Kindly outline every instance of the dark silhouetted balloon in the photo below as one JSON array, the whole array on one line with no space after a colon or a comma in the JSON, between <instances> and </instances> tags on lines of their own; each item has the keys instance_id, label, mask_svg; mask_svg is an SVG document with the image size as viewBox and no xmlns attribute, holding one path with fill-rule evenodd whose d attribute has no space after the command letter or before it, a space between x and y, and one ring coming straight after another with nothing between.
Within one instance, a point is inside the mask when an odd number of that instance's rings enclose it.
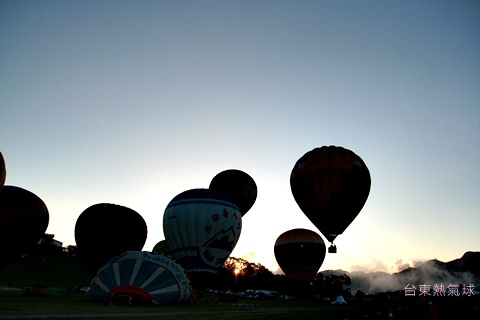
<instances>
[{"instance_id":1,"label":"dark silhouetted balloon","mask_svg":"<svg viewBox=\"0 0 480 320\"><path fill-rule=\"evenodd\" d=\"M0 266L3 266L20 257L37 244L44 235L49 223L49 213L45 204L38 196L31 192L20 187L5 185L0 191L0 248L1 253Z\"/></svg>"},{"instance_id":2,"label":"dark silhouetted balloon","mask_svg":"<svg viewBox=\"0 0 480 320\"><path fill-rule=\"evenodd\" d=\"M361 158L353 152L342 147L332 146L325 146L309 151L297 161L291 173L290 182L292 193L297 203L302 211L327 239L330 243L349 226L362 209L369 195L371 183L369 170ZM331 247L328 252L334 252L335 247Z\"/></svg>"},{"instance_id":3,"label":"dark silhouetted balloon","mask_svg":"<svg viewBox=\"0 0 480 320\"><path fill-rule=\"evenodd\" d=\"M224 263L234 248L240 236L242 224L242 218L237 206L225 193L209 189L194 189L185 191L174 197L166 207L163 218L163 227L165 238L172 253L178 263L183 266L195 286L201 283L200 279L216 274L218 270Z\"/></svg>"},{"instance_id":4,"label":"dark silhouetted balloon","mask_svg":"<svg viewBox=\"0 0 480 320\"><path fill-rule=\"evenodd\" d=\"M76 221L75 230L75 238L79 255L83 258L92 274L95 275L100 267L106 264L112 258L126 251L141 251L144 245L147 237L147 226L142 216L132 209L118 205L106 203L99 203L91 206L82 212Z\"/></svg>"},{"instance_id":5,"label":"dark silhouetted balloon","mask_svg":"<svg viewBox=\"0 0 480 320\"><path fill-rule=\"evenodd\" d=\"M289 280L311 280L315 277L325 258L326 250L325 244L320 235L313 231L299 228L287 231L281 234L276 240L274 248L274 252L277 262Z\"/></svg>"},{"instance_id":6,"label":"dark silhouetted balloon","mask_svg":"<svg viewBox=\"0 0 480 320\"><path fill-rule=\"evenodd\" d=\"M0 153L0 190L2 189L5 183L6 179L6 166L5 161L1 152Z\"/></svg>"},{"instance_id":7,"label":"dark silhouetted balloon","mask_svg":"<svg viewBox=\"0 0 480 320\"><path fill-rule=\"evenodd\" d=\"M208 189L212 189L225 192L237 205L243 217L251 208L255 202L257 195L257 187L255 182L251 176L242 171L234 169L230 169L218 173L212 180Z\"/></svg>"}]
</instances>

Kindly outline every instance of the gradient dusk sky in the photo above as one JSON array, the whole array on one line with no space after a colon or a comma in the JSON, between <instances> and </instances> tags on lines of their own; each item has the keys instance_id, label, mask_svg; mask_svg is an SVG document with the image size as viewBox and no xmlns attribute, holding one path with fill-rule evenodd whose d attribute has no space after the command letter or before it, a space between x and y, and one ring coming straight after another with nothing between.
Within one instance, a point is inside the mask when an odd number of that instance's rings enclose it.
<instances>
[{"instance_id":1,"label":"gradient dusk sky","mask_svg":"<svg viewBox=\"0 0 480 320\"><path fill-rule=\"evenodd\" d=\"M461 257L465 251L480 251L480 1L296 1L0 1L0 148L7 165L7 183L32 191L43 199L51 213L48 231L66 246L75 244L74 229L78 214L95 203L110 202L133 208L143 216L150 230L144 250L150 251L157 242L164 239L162 219L166 205L176 195L187 189L206 188L217 173L230 168L243 170L254 178L259 189L256 204L244 217L242 235L232 255L261 264L278 273L272 246L280 234L295 227L318 231L299 209L290 191L289 177L294 164L306 151L325 145L343 146L357 153L367 164L373 181L369 198L359 216L335 242L339 253L327 255L321 269L366 270L396 272L399 266L435 258L445 262Z\"/></svg>"}]
</instances>

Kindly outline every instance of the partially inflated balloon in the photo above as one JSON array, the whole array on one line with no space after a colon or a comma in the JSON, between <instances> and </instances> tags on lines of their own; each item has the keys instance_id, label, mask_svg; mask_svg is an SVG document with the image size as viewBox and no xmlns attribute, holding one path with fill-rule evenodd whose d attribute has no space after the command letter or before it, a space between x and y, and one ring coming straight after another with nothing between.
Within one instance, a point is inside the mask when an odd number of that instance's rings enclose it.
<instances>
[{"instance_id":1,"label":"partially inflated balloon","mask_svg":"<svg viewBox=\"0 0 480 320\"><path fill-rule=\"evenodd\" d=\"M234 248L239 238L242 225L241 215L235 203L224 193L209 189L193 189L181 193L172 199L165 209L163 220L163 227L165 238L177 262L184 267L193 282L200 278L209 274L216 274L218 270L224 263Z\"/></svg>"},{"instance_id":2,"label":"partially inflated balloon","mask_svg":"<svg viewBox=\"0 0 480 320\"><path fill-rule=\"evenodd\" d=\"M30 249L35 246L44 235L49 223L49 212L44 202L35 194L19 187L5 185L0 191L0 248L1 254L0 261L0 265L3 266L24 254Z\"/></svg>"},{"instance_id":3,"label":"partially inflated balloon","mask_svg":"<svg viewBox=\"0 0 480 320\"><path fill-rule=\"evenodd\" d=\"M325 146L308 152L297 161L291 173L290 181L292 193L301 210L329 241L331 242L349 226L362 209L369 195L371 183L369 170L362 159L353 152L342 147L330 146Z\"/></svg>"},{"instance_id":4,"label":"partially inflated balloon","mask_svg":"<svg viewBox=\"0 0 480 320\"><path fill-rule=\"evenodd\" d=\"M95 275L100 267L107 263L110 259L126 251L141 251L144 245L147 237L147 226L142 216L132 209L118 205L106 203L101 203L89 207L81 213L77 220L75 227L75 238L79 254L85 261L91 273Z\"/></svg>"},{"instance_id":5,"label":"partially inflated balloon","mask_svg":"<svg viewBox=\"0 0 480 320\"><path fill-rule=\"evenodd\" d=\"M226 193L229 197L233 199L239 208L242 216L243 216L252 208L257 196L257 187L255 182L251 176L242 171L234 169L230 169L218 173L212 180L210 184L209 189L217 190Z\"/></svg>"},{"instance_id":6,"label":"partially inflated balloon","mask_svg":"<svg viewBox=\"0 0 480 320\"><path fill-rule=\"evenodd\" d=\"M89 289L85 297L87 301L93 301L104 302L115 299L117 295L129 295L134 302L159 304L183 302L188 301L190 294L190 282L181 266L176 263L169 258L162 255L138 251L129 251L111 259L107 264L100 269L97 275L92 281Z\"/></svg>"},{"instance_id":7,"label":"partially inflated balloon","mask_svg":"<svg viewBox=\"0 0 480 320\"><path fill-rule=\"evenodd\" d=\"M152 252L152 253L156 254L160 254L168 257L172 257L172 250L170 249L166 240L161 240L153 247Z\"/></svg>"},{"instance_id":8,"label":"partially inflated balloon","mask_svg":"<svg viewBox=\"0 0 480 320\"><path fill-rule=\"evenodd\" d=\"M275 243L274 252L277 262L289 280L312 280L316 275L324 260L326 252L326 248L323 240L320 235L310 230L298 228L290 230L285 232L278 237Z\"/></svg>"}]
</instances>

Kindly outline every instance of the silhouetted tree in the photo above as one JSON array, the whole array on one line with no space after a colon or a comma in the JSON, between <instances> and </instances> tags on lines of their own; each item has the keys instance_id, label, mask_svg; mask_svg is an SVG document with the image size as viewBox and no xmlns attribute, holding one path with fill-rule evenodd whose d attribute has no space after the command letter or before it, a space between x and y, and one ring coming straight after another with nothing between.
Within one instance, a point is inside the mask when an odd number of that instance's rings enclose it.
<instances>
[{"instance_id":1,"label":"silhouetted tree","mask_svg":"<svg viewBox=\"0 0 480 320\"><path fill-rule=\"evenodd\" d=\"M319 272L314 279L312 284L313 292L318 295L322 297L332 297L342 295L347 297L351 296L350 289L346 287L351 284L351 280L349 276L345 274L343 275L333 275L325 276Z\"/></svg>"},{"instance_id":2,"label":"silhouetted tree","mask_svg":"<svg viewBox=\"0 0 480 320\"><path fill-rule=\"evenodd\" d=\"M282 276L273 274L272 272L262 265L249 262L241 258L229 257L226 261L223 266L218 272L212 284L212 289L218 289L225 290L229 289L235 291L244 291L248 289L255 289L278 290L280 280Z\"/></svg>"},{"instance_id":3,"label":"silhouetted tree","mask_svg":"<svg viewBox=\"0 0 480 320\"><path fill-rule=\"evenodd\" d=\"M333 275L325 276L319 272L316 277L310 281L289 281L285 275L275 275L263 265L250 262L241 258L229 257L210 283L208 289L227 290L242 292L251 289L259 289L279 291L282 294L295 295L305 299L315 298L316 296L325 297L332 297L340 295L344 296L345 298L352 297L349 286L351 282L349 275Z\"/></svg>"},{"instance_id":4,"label":"silhouetted tree","mask_svg":"<svg viewBox=\"0 0 480 320\"><path fill-rule=\"evenodd\" d=\"M68 256L75 257L78 255L78 251L76 246L74 245L68 245L64 250L64 251Z\"/></svg>"},{"instance_id":5,"label":"silhouetted tree","mask_svg":"<svg viewBox=\"0 0 480 320\"><path fill-rule=\"evenodd\" d=\"M361 290L359 290L355 293L354 297L357 299L362 300L366 297L366 293Z\"/></svg>"},{"instance_id":6,"label":"silhouetted tree","mask_svg":"<svg viewBox=\"0 0 480 320\"><path fill-rule=\"evenodd\" d=\"M60 246L55 245L54 235L52 234L44 234L44 235L40 240L38 244L31 248L32 249L27 252L28 255L37 256L61 256L63 253L63 248Z\"/></svg>"}]
</instances>

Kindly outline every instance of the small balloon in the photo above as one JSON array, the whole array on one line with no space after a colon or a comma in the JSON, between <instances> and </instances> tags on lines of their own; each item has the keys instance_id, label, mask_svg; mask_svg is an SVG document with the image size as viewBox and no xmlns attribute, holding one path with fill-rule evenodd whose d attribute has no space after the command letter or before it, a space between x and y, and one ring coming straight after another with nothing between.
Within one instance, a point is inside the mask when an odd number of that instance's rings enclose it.
<instances>
[{"instance_id":1,"label":"small balloon","mask_svg":"<svg viewBox=\"0 0 480 320\"><path fill-rule=\"evenodd\" d=\"M281 234L277 239L274 246L274 252L277 262L289 280L313 280L321 266L324 260L326 252L325 244L321 236L312 230L298 228L287 231Z\"/></svg>"},{"instance_id":2,"label":"small balloon","mask_svg":"<svg viewBox=\"0 0 480 320\"><path fill-rule=\"evenodd\" d=\"M170 249L166 240L161 240L153 247L152 252L152 253L157 254L161 254L168 257L173 257L172 252L172 250Z\"/></svg>"},{"instance_id":3,"label":"small balloon","mask_svg":"<svg viewBox=\"0 0 480 320\"><path fill-rule=\"evenodd\" d=\"M217 190L226 193L237 205L243 217L252 207L256 201L257 193L257 187L255 182L251 176L240 170L230 169L218 173L212 180L210 184L209 189Z\"/></svg>"}]
</instances>

